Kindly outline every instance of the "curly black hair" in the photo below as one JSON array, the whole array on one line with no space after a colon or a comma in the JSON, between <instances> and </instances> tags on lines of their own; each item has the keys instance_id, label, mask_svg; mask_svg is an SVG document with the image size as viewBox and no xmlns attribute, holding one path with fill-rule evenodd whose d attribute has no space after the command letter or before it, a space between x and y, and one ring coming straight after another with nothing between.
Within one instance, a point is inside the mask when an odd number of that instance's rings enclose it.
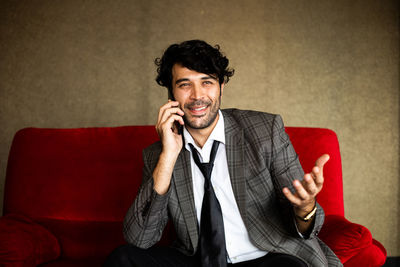
<instances>
[{"instance_id":1,"label":"curly black hair","mask_svg":"<svg viewBox=\"0 0 400 267\"><path fill-rule=\"evenodd\" d=\"M200 40L188 40L190 41L185 41L179 44L173 44L168 47L161 58L156 58L155 63L158 67L156 81L159 85L169 88L168 89L172 94L172 67L176 64L180 64L188 69L207 74L216 78L220 84L227 83L234 73L234 69L228 68L229 60L221 53L219 45L213 47L204 41Z\"/></svg>"}]
</instances>

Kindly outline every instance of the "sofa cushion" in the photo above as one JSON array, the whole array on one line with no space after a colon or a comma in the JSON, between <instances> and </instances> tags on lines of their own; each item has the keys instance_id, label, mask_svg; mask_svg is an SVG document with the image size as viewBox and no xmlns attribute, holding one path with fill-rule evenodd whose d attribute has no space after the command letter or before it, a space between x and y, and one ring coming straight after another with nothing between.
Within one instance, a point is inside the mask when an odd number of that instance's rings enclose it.
<instances>
[{"instance_id":1,"label":"sofa cushion","mask_svg":"<svg viewBox=\"0 0 400 267\"><path fill-rule=\"evenodd\" d=\"M114 222L86 221L80 221L62 220L47 218L39 218L40 223L52 232L57 237L62 248L62 259L80 260L97 259L104 260L106 256L112 252L116 247L125 243L122 232L122 221Z\"/></svg>"},{"instance_id":2,"label":"sofa cushion","mask_svg":"<svg viewBox=\"0 0 400 267\"><path fill-rule=\"evenodd\" d=\"M341 216L335 215L329 215L325 217L325 222L319 234L320 239L326 243L335 253L338 256L342 263L344 263L364 249L372 245L372 236L369 230L365 227L361 225L353 223Z\"/></svg>"},{"instance_id":3,"label":"sofa cushion","mask_svg":"<svg viewBox=\"0 0 400 267\"><path fill-rule=\"evenodd\" d=\"M66 260L66 262L78 260L83 260L94 261L98 260L102 261L117 247L126 243L123 237L123 225L122 221L107 222L93 221L80 221L60 220L48 218L38 218L39 222L52 232L57 237L62 248L62 260ZM167 224L166 229L159 244L167 246L171 244L175 237L175 233L171 224Z\"/></svg>"},{"instance_id":4,"label":"sofa cushion","mask_svg":"<svg viewBox=\"0 0 400 267\"><path fill-rule=\"evenodd\" d=\"M0 218L0 266L34 266L55 259L60 256L60 247L58 241L54 235L41 225L35 222L26 216L14 214L8 214Z\"/></svg>"}]
</instances>

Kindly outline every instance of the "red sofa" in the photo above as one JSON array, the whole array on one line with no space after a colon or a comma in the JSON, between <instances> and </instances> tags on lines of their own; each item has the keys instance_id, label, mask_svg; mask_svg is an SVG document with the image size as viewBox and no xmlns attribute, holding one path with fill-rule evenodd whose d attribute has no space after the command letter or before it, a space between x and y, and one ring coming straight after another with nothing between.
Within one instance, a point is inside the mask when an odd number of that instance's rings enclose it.
<instances>
[{"instance_id":1,"label":"red sofa","mask_svg":"<svg viewBox=\"0 0 400 267\"><path fill-rule=\"evenodd\" d=\"M153 126L126 126L116 127L69 129L50 129L28 128L18 131L14 138L9 156L4 194L4 214L0 219L0 266L100 266L107 255L119 245L124 243L122 235L122 220L128 208L134 199L141 181L142 149L158 139ZM373 239L369 230L360 225L349 222L344 216L341 161L338 143L335 133L327 129L286 127L305 171L310 171L316 158L326 152L332 156L324 171L326 181L323 189L318 198L327 215L324 226L319 235L335 252L346 266L382 266L386 258L386 251L380 243ZM169 224L160 243L166 244L174 237L173 229Z\"/></svg>"}]
</instances>

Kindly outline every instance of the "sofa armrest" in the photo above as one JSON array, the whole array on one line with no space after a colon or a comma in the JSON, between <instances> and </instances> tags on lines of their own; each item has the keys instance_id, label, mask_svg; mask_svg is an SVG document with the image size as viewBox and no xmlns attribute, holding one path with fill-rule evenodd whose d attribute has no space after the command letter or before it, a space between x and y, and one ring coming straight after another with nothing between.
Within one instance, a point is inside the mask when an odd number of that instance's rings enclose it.
<instances>
[{"instance_id":1,"label":"sofa armrest","mask_svg":"<svg viewBox=\"0 0 400 267\"><path fill-rule=\"evenodd\" d=\"M348 260L362 251L368 247L372 245L372 236L369 230L365 227L361 225L353 223L349 221L343 217L338 215L329 215L325 217L325 222L319 234L320 239L328 245L335 253L338 256L342 263L344 263Z\"/></svg>"},{"instance_id":2,"label":"sofa armrest","mask_svg":"<svg viewBox=\"0 0 400 267\"><path fill-rule=\"evenodd\" d=\"M371 246L368 247L353 257L348 260L344 265L344 267L356 267L363 266L378 267L383 266L385 262L387 257L387 253L385 248L379 242L374 239L373 238Z\"/></svg>"},{"instance_id":3,"label":"sofa armrest","mask_svg":"<svg viewBox=\"0 0 400 267\"><path fill-rule=\"evenodd\" d=\"M35 266L42 263L53 260L60 256L60 247L58 241L55 236L42 226L36 223L26 216L14 214L8 214L0 218L0 266Z\"/></svg>"}]
</instances>

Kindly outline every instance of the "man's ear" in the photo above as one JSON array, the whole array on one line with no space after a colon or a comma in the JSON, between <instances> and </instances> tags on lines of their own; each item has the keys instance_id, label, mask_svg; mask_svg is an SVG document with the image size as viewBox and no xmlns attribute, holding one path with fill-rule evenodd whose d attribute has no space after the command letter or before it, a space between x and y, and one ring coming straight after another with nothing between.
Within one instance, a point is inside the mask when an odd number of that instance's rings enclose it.
<instances>
[{"instance_id":1,"label":"man's ear","mask_svg":"<svg viewBox=\"0 0 400 267\"><path fill-rule=\"evenodd\" d=\"M223 91L225 83L222 83L220 86L220 97L222 97L223 93Z\"/></svg>"}]
</instances>

